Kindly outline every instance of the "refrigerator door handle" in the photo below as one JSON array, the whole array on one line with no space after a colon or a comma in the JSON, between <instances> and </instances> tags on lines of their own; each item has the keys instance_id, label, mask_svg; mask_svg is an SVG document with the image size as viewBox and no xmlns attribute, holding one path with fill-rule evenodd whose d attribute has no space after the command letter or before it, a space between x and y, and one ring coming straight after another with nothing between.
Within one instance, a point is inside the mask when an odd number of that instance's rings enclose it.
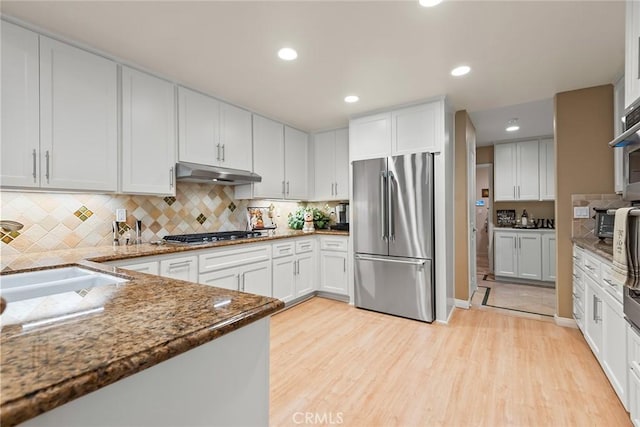
<instances>
[{"instance_id":1,"label":"refrigerator door handle","mask_svg":"<svg viewBox=\"0 0 640 427\"><path fill-rule=\"evenodd\" d=\"M355 258L359 260L372 261L387 262L392 263L407 264L419 266L423 266L426 261L421 259L412 260L404 259L396 259L384 257L379 257L371 256L356 254Z\"/></svg>"},{"instance_id":2,"label":"refrigerator door handle","mask_svg":"<svg viewBox=\"0 0 640 427\"><path fill-rule=\"evenodd\" d=\"M381 171L380 174L380 206L379 206L381 218L381 238L384 242L388 240L388 231L387 210L387 206L388 202L387 197L387 175L386 171Z\"/></svg>"},{"instance_id":3,"label":"refrigerator door handle","mask_svg":"<svg viewBox=\"0 0 640 427\"><path fill-rule=\"evenodd\" d=\"M387 205L389 222L388 223L388 237L389 241L395 241L395 221L394 212L395 202L393 193L395 188L394 185L394 176L393 172L389 171L388 174L388 186L387 184L388 192L388 201Z\"/></svg>"}]
</instances>

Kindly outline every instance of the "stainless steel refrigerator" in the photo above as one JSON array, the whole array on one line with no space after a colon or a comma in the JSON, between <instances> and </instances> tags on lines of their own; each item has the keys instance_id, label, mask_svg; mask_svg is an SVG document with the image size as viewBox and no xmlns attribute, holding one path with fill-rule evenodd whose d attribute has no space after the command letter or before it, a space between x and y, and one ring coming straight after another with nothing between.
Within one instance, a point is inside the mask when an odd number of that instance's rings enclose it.
<instances>
[{"instance_id":1,"label":"stainless steel refrigerator","mask_svg":"<svg viewBox=\"0 0 640 427\"><path fill-rule=\"evenodd\" d=\"M355 263L355 306L362 308L432 323L435 315L434 296L434 234L433 155L428 152L353 162L352 232L354 241Z\"/></svg>"}]
</instances>

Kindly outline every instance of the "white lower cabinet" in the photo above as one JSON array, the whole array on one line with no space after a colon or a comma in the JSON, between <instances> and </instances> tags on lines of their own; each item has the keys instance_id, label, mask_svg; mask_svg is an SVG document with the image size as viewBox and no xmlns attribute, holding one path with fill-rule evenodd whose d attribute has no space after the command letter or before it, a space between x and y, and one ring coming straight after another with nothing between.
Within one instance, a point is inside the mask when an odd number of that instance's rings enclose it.
<instances>
[{"instance_id":1,"label":"white lower cabinet","mask_svg":"<svg viewBox=\"0 0 640 427\"><path fill-rule=\"evenodd\" d=\"M198 258L194 255L192 256L187 256L175 258L160 260L160 276L193 282L197 282L198 278Z\"/></svg>"},{"instance_id":2,"label":"white lower cabinet","mask_svg":"<svg viewBox=\"0 0 640 427\"><path fill-rule=\"evenodd\" d=\"M326 237L322 236L320 246L321 246L320 257L320 283L319 290L332 293L344 295L348 295L348 256L347 252L348 238L344 237Z\"/></svg>"},{"instance_id":3,"label":"white lower cabinet","mask_svg":"<svg viewBox=\"0 0 640 427\"><path fill-rule=\"evenodd\" d=\"M315 291L316 263L316 244L315 239L300 239L302 240L274 243L272 248L273 256L272 264L273 272L273 297L280 299L286 303L298 298L311 294Z\"/></svg>"},{"instance_id":4,"label":"white lower cabinet","mask_svg":"<svg viewBox=\"0 0 640 427\"><path fill-rule=\"evenodd\" d=\"M272 271L271 264L268 260L254 264L246 265L239 268L240 282L240 291L266 296L272 296L272 283L270 279L272 276Z\"/></svg>"},{"instance_id":5,"label":"white lower cabinet","mask_svg":"<svg viewBox=\"0 0 640 427\"><path fill-rule=\"evenodd\" d=\"M156 275L159 275L159 261L148 261L144 262L128 264L119 265L120 268L126 269L138 272Z\"/></svg>"},{"instance_id":6,"label":"white lower cabinet","mask_svg":"<svg viewBox=\"0 0 640 427\"><path fill-rule=\"evenodd\" d=\"M505 277L536 281L555 281L555 232L545 230L528 230L506 229L494 231L495 263L495 276L500 277Z\"/></svg>"},{"instance_id":7,"label":"white lower cabinet","mask_svg":"<svg viewBox=\"0 0 640 427\"><path fill-rule=\"evenodd\" d=\"M634 353L633 345L623 312L622 300L618 297L616 284L611 284L611 279L607 273L612 262L574 246L573 257L573 306L574 317L592 351L595 355L613 388L625 408L633 407L634 394L632 377L629 371L629 366L633 357L640 359L640 338Z\"/></svg>"}]
</instances>

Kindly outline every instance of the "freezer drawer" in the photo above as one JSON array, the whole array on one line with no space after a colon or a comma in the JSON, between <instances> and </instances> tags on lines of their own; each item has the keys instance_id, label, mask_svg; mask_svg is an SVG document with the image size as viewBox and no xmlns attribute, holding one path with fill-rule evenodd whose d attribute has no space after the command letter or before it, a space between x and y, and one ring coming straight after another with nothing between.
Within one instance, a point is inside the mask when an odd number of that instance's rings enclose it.
<instances>
[{"instance_id":1,"label":"freezer drawer","mask_svg":"<svg viewBox=\"0 0 640 427\"><path fill-rule=\"evenodd\" d=\"M431 259L422 259L376 256L356 254L355 259L355 303L356 307L428 322L433 322L435 313L434 306L433 268Z\"/></svg>"}]
</instances>

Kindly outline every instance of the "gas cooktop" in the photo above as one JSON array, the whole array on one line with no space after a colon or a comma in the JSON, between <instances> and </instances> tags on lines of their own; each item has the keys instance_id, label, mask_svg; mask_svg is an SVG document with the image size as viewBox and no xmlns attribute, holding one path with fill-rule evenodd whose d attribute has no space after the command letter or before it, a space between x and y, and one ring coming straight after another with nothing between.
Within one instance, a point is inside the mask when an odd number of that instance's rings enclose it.
<instances>
[{"instance_id":1,"label":"gas cooktop","mask_svg":"<svg viewBox=\"0 0 640 427\"><path fill-rule=\"evenodd\" d=\"M163 239L166 243L189 244L193 245L200 244L204 244L212 242L230 240L237 240L241 239L263 237L262 233L250 231L227 231L225 232L199 233L176 235L166 235Z\"/></svg>"}]
</instances>

